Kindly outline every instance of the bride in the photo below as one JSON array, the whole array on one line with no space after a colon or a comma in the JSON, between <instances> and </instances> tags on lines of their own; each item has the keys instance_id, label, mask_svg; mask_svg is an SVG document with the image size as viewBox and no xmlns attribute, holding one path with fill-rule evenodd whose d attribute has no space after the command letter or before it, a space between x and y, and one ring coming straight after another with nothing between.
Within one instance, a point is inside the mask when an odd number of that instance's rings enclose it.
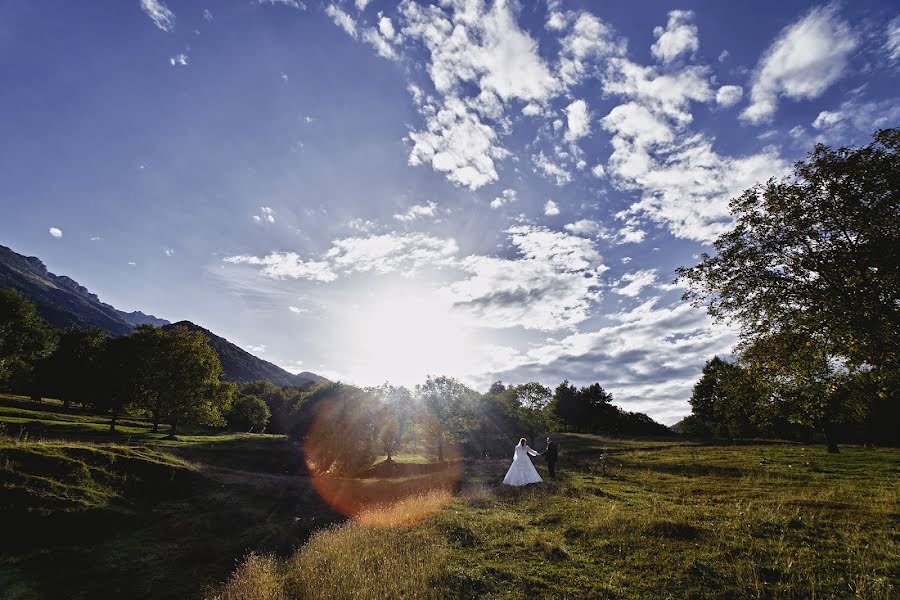
<instances>
[{"instance_id":1,"label":"bride","mask_svg":"<svg viewBox=\"0 0 900 600\"><path fill-rule=\"evenodd\" d=\"M536 470L529 456L536 456L539 454L529 447L525 438L521 438L518 445L516 446L512 464L506 474L502 484L514 486L521 486L534 483L539 483L543 481Z\"/></svg>"}]
</instances>

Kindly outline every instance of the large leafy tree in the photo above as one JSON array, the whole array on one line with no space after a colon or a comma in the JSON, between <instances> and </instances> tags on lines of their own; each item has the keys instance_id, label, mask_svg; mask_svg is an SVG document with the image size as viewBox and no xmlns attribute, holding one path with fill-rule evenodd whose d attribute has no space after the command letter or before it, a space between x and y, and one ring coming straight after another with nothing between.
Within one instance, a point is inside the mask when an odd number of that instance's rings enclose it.
<instances>
[{"instance_id":1,"label":"large leafy tree","mask_svg":"<svg viewBox=\"0 0 900 600\"><path fill-rule=\"evenodd\" d=\"M54 349L57 341L56 331L38 314L34 306L14 289L0 289L0 389L9 390L20 387L19 391L30 384L36 363L50 355Z\"/></svg>"},{"instance_id":2,"label":"large leafy tree","mask_svg":"<svg viewBox=\"0 0 900 600\"><path fill-rule=\"evenodd\" d=\"M171 428L170 435L175 436L180 424L221 425L225 423L223 414L230 406L235 384L220 381L222 369L218 356L202 332L189 330L185 327L177 326L164 329L156 363L162 376L157 382L164 414Z\"/></svg>"},{"instance_id":3,"label":"large leafy tree","mask_svg":"<svg viewBox=\"0 0 900 600\"><path fill-rule=\"evenodd\" d=\"M226 418L229 428L233 430L254 433L263 433L269 421L271 413L265 401L257 396L248 394L239 394L233 401L231 410L227 413Z\"/></svg>"},{"instance_id":4,"label":"large leafy tree","mask_svg":"<svg viewBox=\"0 0 900 600\"><path fill-rule=\"evenodd\" d=\"M101 361L108 338L107 332L94 328L83 329L75 328L66 330L60 335L57 347L40 370L43 380L39 385L39 389L54 397L62 399L66 407L72 402L84 405L96 405L100 391L98 385L103 377Z\"/></svg>"},{"instance_id":5,"label":"large leafy tree","mask_svg":"<svg viewBox=\"0 0 900 600\"><path fill-rule=\"evenodd\" d=\"M741 328L743 348L754 348L755 361L760 362L765 351L771 350L774 358L785 358L777 349L794 344L787 339L801 339L804 348L813 348L817 356L828 357L830 378L866 371L882 396L896 396L898 388L898 360L900 356L900 218L900 130L890 129L877 132L872 143L865 147L832 149L819 144L806 160L797 163L792 177L774 180L747 190L730 204L736 226L715 241L715 255L704 254L699 265L678 270L690 287L684 298L705 306L713 317L735 321ZM824 423L823 412L796 411L807 416L807 425ZM807 368L805 357L795 367L801 371Z\"/></svg>"},{"instance_id":6,"label":"large leafy tree","mask_svg":"<svg viewBox=\"0 0 900 600\"><path fill-rule=\"evenodd\" d=\"M456 379L444 376L435 377L429 376L424 383L416 386L416 396L424 409L420 414L422 427L426 434L435 444L438 460L443 463L446 443L463 443L468 441L469 435L474 429L474 407L479 394Z\"/></svg>"}]
</instances>

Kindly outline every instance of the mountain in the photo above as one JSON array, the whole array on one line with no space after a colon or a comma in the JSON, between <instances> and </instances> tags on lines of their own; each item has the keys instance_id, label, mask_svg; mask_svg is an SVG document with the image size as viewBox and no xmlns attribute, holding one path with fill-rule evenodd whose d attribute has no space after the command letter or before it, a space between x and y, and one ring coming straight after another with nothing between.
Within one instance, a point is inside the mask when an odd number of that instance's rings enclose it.
<instances>
[{"instance_id":1,"label":"mountain","mask_svg":"<svg viewBox=\"0 0 900 600\"><path fill-rule=\"evenodd\" d=\"M115 336L129 334L137 326L148 324L159 327L172 325L169 321L138 311L127 313L102 302L99 298L71 278L50 273L39 258L23 256L0 244L0 288L14 288L36 305L38 312L50 323L58 328L77 327L94 327L102 329ZM327 382L324 378L308 371L295 375L253 355L225 339L191 322L181 321L175 325L183 325L193 330L202 331L221 359L225 379L232 381L266 380L279 387L286 385L302 385L309 382Z\"/></svg>"},{"instance_id":2,"label":"mountain","mask_svg":"<svg viewBox=\"0 0 900 600\"><path fill-rule=\"evenodd\" d=\"M298 386L311 382L323 383L329 380L310 372L303 372L295 375L271 363L253 355L225 339L212 333L204 328L189 321L181 321L167 326L168 327L182 326L194 331L200 331L206 336L211 347L215 350L219 357L225 374L225 379L238 382L245 381L266 380L279 387L287 385Z\"/></svg>"},{"instance_id":3,"label":"mountain","mask_svg":"<svg viewBox=\"0 0 900 600\"><path fill-rule=\"evenodd\" d=\"M97 327L116 335L127 334L140 324L148 323L159 326L169 324L165 320L139 312L126 313L100 301L98 297L67 276L59 276L49 272L44 264L37 257L25 257L0 244L0 287L11 287L16 289L35 304L39 313L50 323L58 328L77 327Z\"/></svg>"}]
</instances>

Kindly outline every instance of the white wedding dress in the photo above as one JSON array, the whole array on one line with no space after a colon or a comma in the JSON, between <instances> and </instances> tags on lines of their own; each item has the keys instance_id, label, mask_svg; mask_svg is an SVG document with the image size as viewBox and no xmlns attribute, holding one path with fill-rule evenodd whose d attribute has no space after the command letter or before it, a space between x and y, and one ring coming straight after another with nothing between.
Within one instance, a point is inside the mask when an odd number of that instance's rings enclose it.
<instances>
[{"instance_id":1,"label":"white wedding dress","mask_svg":"<svg viewBox=\"0 0 900 600\"><path fill-rule=\"evenodd\" d=\"M514 486L521 486L534 483L539 483L543 481L536 470L529 456L535 456L539 454L527 446L516 445L515 452L512 463L503 481L503 484Z\"/></svg>"}]
</instances>

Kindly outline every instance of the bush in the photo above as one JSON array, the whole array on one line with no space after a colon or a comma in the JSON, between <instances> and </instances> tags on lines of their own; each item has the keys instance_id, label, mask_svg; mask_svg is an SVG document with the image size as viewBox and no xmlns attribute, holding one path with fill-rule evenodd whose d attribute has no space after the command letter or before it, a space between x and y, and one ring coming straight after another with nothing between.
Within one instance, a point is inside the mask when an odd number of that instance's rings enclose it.
<instances>
[{"instance_id":1,"label":"bush","mask_svg":"<svg viewBox=\"0 0 900 600\"><path fill-rule=\"evenodd\" d=\"M233 403L231 411L227 414L226 419L230 430L257 433L264 432L269 421L270 411L266 403L256 395L240 395Z\"/></svg>"}]
</instances>

